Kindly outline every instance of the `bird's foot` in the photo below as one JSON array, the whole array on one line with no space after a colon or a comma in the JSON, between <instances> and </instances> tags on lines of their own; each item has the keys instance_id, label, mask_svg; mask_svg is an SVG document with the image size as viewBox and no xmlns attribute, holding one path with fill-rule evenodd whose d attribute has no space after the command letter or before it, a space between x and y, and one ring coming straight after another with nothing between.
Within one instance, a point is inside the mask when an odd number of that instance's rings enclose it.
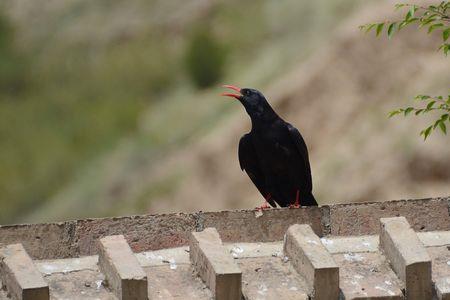
<instances>
[{"instance_id":1,"label":"bird's foot","mask_svg":"<svg viewBox=\"0 0 450 300\"><path fill-rule=\"evenodd\" d=\"M266 210L271 208L271 206L267 203L269 202L265 202L259 207L254 208L257 210Z\"/></svg>"},{"instance_id":2,"label":"bird's foot","mask_svg":"<svg viewBox=\"0 0 450 300\"><path fill-rule=\"evenodd\" d=\"M299 191L298 189L296 195L296 199L294 203L295 204L291 204L290 203L289 208L300 208L299 192Z\"/></svg>"}]
</instances>

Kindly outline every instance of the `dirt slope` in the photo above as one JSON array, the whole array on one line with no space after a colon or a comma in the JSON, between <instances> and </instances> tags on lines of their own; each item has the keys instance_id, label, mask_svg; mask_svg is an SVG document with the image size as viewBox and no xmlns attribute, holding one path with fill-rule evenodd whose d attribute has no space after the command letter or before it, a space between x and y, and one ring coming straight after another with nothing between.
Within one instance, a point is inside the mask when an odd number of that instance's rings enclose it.
<instances>
[{"instance_id":1,"label":"dirt slope","mask_svg":"<svg viewBox=\"0 0 450 300\"><path fill-rule=\"evenodd\" d=\"M281 116L298 127L304 136L309 148L313 173L314 191L320 204L336 202L381 201L398 198L425 197L448 195L450 191L450 167L448 138L436 133L425 144L417 133L430 121L423 119L386 119L389 110L408 103L409 98L419 93L446 94L450 76L449 60L436 52L439 39L427 37L424 32L403 32L392 40L378 39L361 34L356 27L372 19L374 15L384 16L390 13L392 5L386 4L375 12L373 7L360 12L339 30L333 38L307 62L293 67L292 71L263 90ZM237 147L240 136L249 129L249 120L242 109L224 121L219 128L162 162L148 174L148 181L169 176L178 170L183 170L183 180L175 192L151 203L150 212L210 210L251 207L260 203L262 199L245 174L240 171L237 158Z\"/></svg>"}]
</instances>

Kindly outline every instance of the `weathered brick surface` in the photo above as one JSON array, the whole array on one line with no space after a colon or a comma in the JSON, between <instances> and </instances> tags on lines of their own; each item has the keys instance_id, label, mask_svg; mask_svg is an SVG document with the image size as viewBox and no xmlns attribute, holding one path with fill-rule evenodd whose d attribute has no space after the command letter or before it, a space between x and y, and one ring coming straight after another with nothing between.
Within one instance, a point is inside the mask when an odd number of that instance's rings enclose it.
<instances>
[{"instance_id":1,"label":"weathered brick surface","mask_svg":"<svg viewBox=\"0 0 450 300\"><path fill-rule=\"evenodd\" d=\"M436 293L437 299L442 300L450 300L450 277L445 277L447 278L442 278L438 279L435 283Z\"/></svg>"},{"instance_id":2,"label":"weathered brick surface","mask_svg":"<svg viewBox=\"0 0 450 300\"><path fill-rule=\"evenodd\" d=\"M450 299L450 269L449 265L450 259L450 253L449 248L450 243L444 245L434 246L428 246L431 245L436 245L438 241L436 238L432 240L428 240L429 243L425 244L427 252L431 258L432 262L432 279L437 293L438 299ZM444 232L434 232L434 235L444 237L444 243L446 239Z\"/></svg>"},{"instance_id":3,"label":"weathered brick surface","mask_svg":"<svg viewBox=\"0 0 450 300\"><path fill-rule=\"evenodd\" d=\"M280 240L289 226L296 223L309 224L317 235L351 235L374 234L379 233L378 218L404 215L416 231L450 230L447 198L351 204L338 204L329 206L294 209L271 209L256 215L255 210L214 212L187 214L180 213L80 220L58 223L0 226L0 245L21 242L31 257L41 259L61 258L97 254L97 239L109 235L123 234L134 251L139 252L187 245L190 232L208 227L216 227L225 242L264 242Z\"/></svg>"},{"instance_id":4,"label":"weathered brick surface","mask_svg":"<svg viewBox=\"0 0 450 300\"><path fill-rule=\"evenodd\" d=\"M116 236L108 236L100 239L99 244L99 267L104 274L107 280L109 285L115 293L118 298L122 300L144 300L148 299L148 294L147 277L122 234Z\"/></svg>"},{"instance_id":5,"label":"weathered brick surface","mask_svg":"<svg viewBox=\"0 0 450 300\"><path fill-rule=\"evenodd\" d=\"M327 237L322 238L321 241L327 249L331 254L340 253L346 253L369 252L377 252L379 247L379 237L376 235L372 235L370 236L362 236L340 237L334 237L331 239Z\"/></svg>"},{"instance_id":6,"label":"weathered brick surface","mask_svg":"<svg viewBox=\"0 0 450 300\"><path fill-rule=\"evenodd\" d=\"M181 264L177 263L176 271L167 266L153 266L144 268L147 274L150 285L149 294L149 299L174 300L192 299L195 300L211 300L213 297L211 292L200 279L193 275L191 264Z\"/></svg>"},{"instance_id":7,"label":"weathered brick surface","mask_svg":"<svg viewBox=\"0 0 450 300\"><path fill-rule=\"evenodd\" d=\"M24 300L49 300L49 287L21 244L12 244L0 249L0 278L10 294L12 295L13 299Z\"/></svg>"},{"instance_id":8,"label":"weathered brick surface","mask_svg":"<svg viewBox=\"0 0 450 300\"><path fill-rule=\"evenodd\" d=\"M66 221L68 222L54 223L31 224L17 225L6 225L0 226L0 245L5 245L19 243L23 245L29 255L34 259L59 258L73 257L78 255L76 247L74 243L74 237L76 222L74 221Z\"/></svg>"},{"instance_id":9,"label":"weathered brick surface","mask_svg":"<svg viewBox=\"0 0 450 300\"><path fill-rule=\"evenodd\" d=\"M303 275L309 285L313 288L314 298L318 300L337 299L339 294L339 269L331 255L320 241L319 237L315 234L310 226L305 224L303 225L296 224L289 227L286 234L284 246L284 253L288 256L297 272Z\"/></svg>"},{"instance_id":10,"label":"weathered brick surface","mask_svg":"<svg viewBox=\"0 0 450 300\"><path fill-rule=\"evenodd\" d=\"M242 296L242 272L234 261L223 245L216 228L207 228L201 232L193 232L190 241L190 259L195 269L206 284L211 290L217 300L240 300Z\"/></svg>"},{"instance_id":11,"label":"weathered brick surface","mask_svg":"<svg viewBox=\"0 0 450 300\"><path fill-rule=\"evenodd\" d=\"M201 228L212 227L216 228L224 242L253 242L262 241L266 242L273 241L282 240L285 233L289 226L298 223L309 224L317 235L321 236L323 231L321 220L322 215L321 208L317 207L306 207L297 209L289 209L287 208L264 210L260 216L253 210L239 211L228 211L205 213L200 214L200 220L199 225Z\"/></svg>"},{"instance_id":12,"label":"weathered brick surface","mask_svg":"<svg viewBox=\"0 0 450 300\"><path fill-rule=\"evenodd\" d=\"M380 245L386 256L390 261L392 267L402 281L404 281L406 288L406 295L408 300L431 299L432 295L431 274L431 259L414 231L404 217L395 217L393 218L384 218L380 219L381 224Z\"/></svg>"},{"instance_id":13,"label":"weathered brick surface","mask_svg":"<svg viewBox=\"0 0 450 300\"><path fill-rule=\"evenodd\" d=\"M423 244L426 247L430 247L441 246L450 245L450 231L433 231L431 232L418 232L417 234L419 238L419 239Z\"/></svg>"},{"instance_id":14,"label":"weathered brick surface","mask_svg":"<svg viewBox=\"0 0 450 300\"><path fill-rule=\"evenodd\" d=\"M419 231L450 230L450 222L447 198L437 198L435 199L405 200L373 203L343 204L330 206L330 215L331 235L354 235L379 234L379 218L404 216L410 223L414 230Z\"/></svg>"},{"instance_id":15,"label":"weathered brick surface","mask_svg":"<svg viewBox=\"0 0 450 300\"><path fill-rule=\"evenodd\" d=\"M397 300L404 299L402 291L403 285L391 268L383 255L378 251L376 252L367 252L353 253L351 252L334 254L333 257L339 266L340 278L340 288L344 299L373 300Z\"/></svg>"},{"instance_id":16,"label":"weathered brick surface","mask_svg":"<svg viewBox=\"0 0 450 300\"><path fill-rule=\"evenodd\" d=\"M136 216L115 218L93 219L81 220L77 222L76 233L76 238L79 255L91 255L97 253L97 239L105 236L123 234L134 252L139 252L159 249L176 247L188 244L189 233L195 230L195 219L193 215L180 213L178 214L169 214Z\"/></svg>"},{"instance_id":17,"label":"weathered brick surface","mask_svg":"<svg viewBox=\"0 0 450 300\"><path fill-rule=\"evenodd\" d=\"M283 260L279 257L264 257L237 259L236 260L243 273L243 294L246 299L251 300L262 299L297 300L308 300L308 288L304 278L300 277L296 272L293 272L289 262Z\"/></svg>"}]
</instances>

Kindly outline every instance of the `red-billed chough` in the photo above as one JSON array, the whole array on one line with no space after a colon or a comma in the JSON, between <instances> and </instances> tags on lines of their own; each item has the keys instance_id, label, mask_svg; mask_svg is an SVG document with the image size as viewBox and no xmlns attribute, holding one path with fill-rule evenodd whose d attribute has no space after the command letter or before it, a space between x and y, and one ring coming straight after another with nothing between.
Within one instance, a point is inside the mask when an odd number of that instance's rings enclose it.
<instances>
[{"instance_id":1,"label":"red-billed chough","mask_svg":"<svg viewBox=\"0 0 450 300\"><path fill-rule=\"evenodd\" d=\"M307 147L301 134L296 128L278 116L260 91L249 88L240 88L230 85L224 85L224 87L232 89L240 94L225 93L221 95L235 98L241 102L251 119L252 127L250 132L242 136L239 143L238 155L241 169L245 171L268 203L275 208L277 203L280 207L318 206L312 192L312 179ZM268 208L267 202L260 208Z\"/></svg>"}]
</instances>

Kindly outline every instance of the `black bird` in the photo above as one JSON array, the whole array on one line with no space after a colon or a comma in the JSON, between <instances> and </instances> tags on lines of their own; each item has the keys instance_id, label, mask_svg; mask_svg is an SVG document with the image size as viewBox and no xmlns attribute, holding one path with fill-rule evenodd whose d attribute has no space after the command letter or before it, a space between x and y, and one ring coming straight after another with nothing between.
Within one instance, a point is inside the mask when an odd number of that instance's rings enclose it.
<instances>
[{"instance_id":1,"label":"black bird","mask_svg":"<svg viewBox=\"0 0 450 300\"><path fill-rule=\"evenodd\" d=\"M242 136L239 143L238 155L241 169L245 171L268 203L275 208L277 203L280 207L318 206L312 192L312 180L307 147L301 134L296 128L278 116L260 91L249 88L240 88L230 85L223 85L236 91L240 94L228 93L222 93L223 96L233 97L241 102L251 119L252 127L250 132ZM261 209L270 207L265 202Z\"/></svg>"}]
</instances>

